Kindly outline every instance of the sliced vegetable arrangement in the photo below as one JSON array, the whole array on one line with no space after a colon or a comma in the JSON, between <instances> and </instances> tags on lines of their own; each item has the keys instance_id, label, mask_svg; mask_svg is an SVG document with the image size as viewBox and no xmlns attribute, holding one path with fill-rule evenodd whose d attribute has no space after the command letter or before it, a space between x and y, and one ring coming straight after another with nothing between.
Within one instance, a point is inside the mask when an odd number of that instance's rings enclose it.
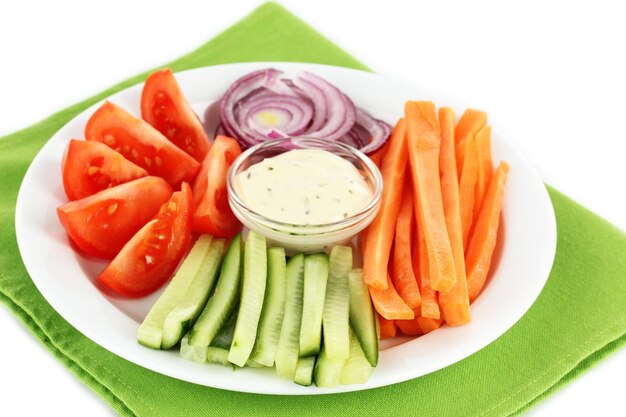
<instances>
[{"instance_id":1,"label":"sliced vegetable arrangement","mask_svg":"<svg viewBox=\"0 0 626 417\"><path fill-rule=\"evenodd\" d=\"M87 123L85 130L85 136L88 141L95 141L103 143L121 154L153 175L161 177L174 187L178 187L182 181L191 182L199 169L199 163L177 147L158 131L146 122L133 116L123 109L110 102L105 102L92 116Z\"/></svg>"},{"instance_id":2,"label":"sliced vegetable arrangement","mask_svg":"<svg viewBox=\"0 0 626 417\"><path fill-rule=\"evenodd\" d=\"M221 129L233 137L218 135L210 141L199 118L194 114L170 70L157 71L146 80L141 97L141 119L107 101L88 119L84 140L70 139L63 161L63 185L69 201L56 209L59 220L76 247L86 254L111 261L95 279L101 289L126 297L143 297L169 282L139 328L137 341L150 349L180 349L180 357L197 362L242 367L275 367L277 375L301 385L325 387L364 383L378 363L380 340L398 335L421 336L444 325L460 326L471 321L470 304L478 297L488 278L497 238L509 166L503 161L494 170L491 152L491 130L485 112L469 109L457 121L453 110L427 101L406 101L404 114L393 129L354 104L347 95L315 74L303 73L290 80L275 68L253 72L236 81L220 100ZM267 140L301 135L345 143L367 153L381 172L384 185L378 215L359 236L363 268L356 270L351 246L336 245L325 252L292 254L294 247L275 247L261 234L250 230L244 243L241 224L229 207L228 171L244 149ZM354 196L363 174L344 157L332 156L353 170L357 178L345 176L315 161L304 168L316 175L315 189L301 198L302 226L309 226L311 203L344 205L349 200L323 177L329 172ZM285 169L272 158L239 175L272 199L281 184L276 175L299 177L306 156L299 156ZM286 211L283 200L273 211ZM267 181L258 187L261 171ZM295 187L307 188L302 180Z\"/></svg>"},{"instance_id":3,"label":"sliced vegetable arrangement","mask_svg":"<svg viewBox=\"0 0 626 417\"><path fill-rule=\"evenodd\" d=\"M405 107L405 115L397 124L382 155L378 156L385 185L380 212L375 220L360 237L364 253L364 278L378 314L382 338L395 337L398 328L405 335L418 336L437 329L444 323L452 326L465 324L471 320L470 303L476 299L487 279L496 242L506 180L509 168L503 161L494 172L492 164L490 130L485 112L468 109L456 124L455 115L450 108L437 109L431 101L408 101Z\"/></svg>"},{"instance_id":4,"label":"sliced vegetable arrangement","mask_svg":"<svg viewBox=\"0 0 626 417\"><path fill-rule=\"evenodd\" d=\"M171 282L140 326L138 339L141 344L156 349L169 349L180 341L180 353L183 358L201 363L256 367L275 367L277 375L300 384L327 387L365 382L378 362L378 338L376 317L360 270L352 268L352 248L336 245L329 256L323 253L297 254L287 260L283 248L268 248L263 237L251 231L244 245L240 233L232 241L217 273L223 241L204 234L198 239ZM215 275L219 275L213 291ZM181 312L190 312L182 317Z\"/></svg>"},{"instance_id":5,"label":"sliced vegetable arrangement","mask_svg":"<svg viewBox=\"0 0 626 417\"><path fill-rule=\"evenodd\" d=\"M64 190L70 201L58 207L57 213L61 223L76 246L86 254L113 261L97 276L97 282L106 289L127 297L142 297L154 291L170 278L188 249L193 233L209 233L215 237L232 238L242 227L229 208L226 187L226 173L241 150L236 140L222 136L216 138L212 147L200 121L188 105L171 71L167 69L153 73L145 83L141 99L141 112L144 120L137 118L113 103L106 102L90 117L85 129L86 141L72 139L69 143L62 164ZM189 313L186 309L178 315L183 327Z\"/></svg>"}]
</instances>

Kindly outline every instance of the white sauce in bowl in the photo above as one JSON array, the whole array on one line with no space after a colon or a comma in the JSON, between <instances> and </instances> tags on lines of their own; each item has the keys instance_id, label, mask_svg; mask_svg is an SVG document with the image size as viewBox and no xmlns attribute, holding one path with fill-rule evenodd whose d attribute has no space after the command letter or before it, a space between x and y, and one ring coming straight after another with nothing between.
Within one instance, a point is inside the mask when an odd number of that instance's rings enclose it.
<instances>
[{"instance_id":1,"label":"white sauce in bowl","mask_svg":"<svg viewBox=\"0 0 626 417\"><path fill-rule=\"evenodd\" d=\"M346 160L330 152L319 149L295 149L262 161L237 174L235 180L236 191L242 201L251 209L259 214L275 221L297 225L321 225L341 221L360 212L372 201L373 191L357 168Z\"/></svg>"}]
</instances>

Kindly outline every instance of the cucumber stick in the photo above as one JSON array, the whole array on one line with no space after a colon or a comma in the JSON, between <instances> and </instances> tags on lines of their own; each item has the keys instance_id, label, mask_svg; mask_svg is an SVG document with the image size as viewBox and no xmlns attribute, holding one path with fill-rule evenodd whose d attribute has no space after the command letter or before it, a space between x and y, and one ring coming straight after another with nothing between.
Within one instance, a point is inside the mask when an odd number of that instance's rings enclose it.
<instances>
[{"instance_id":1,"label":"cucumber stick","mask_svg":"<svg viewBox=\"0 0 626 417\"><path fill-rule=\"evenodd\" d=\"M277 375L283 377L293 380L295 375L299 356L299 346L303 299L304 273L304 254L298 254L290 259L287 264L286 273L287 298L285 304L285 310L275 361Z\"/></svg>"},{"instance_id":2,"label":"cucumber stick","mask_svg":"<svg viewBox=\"0 0 626 417\"><path fill-rule=\"evenodd\" d=\"M207 354L207 363L214 363L235 368L228 358L229 356L229 348L225 348L210 346L206 348ZM246 366L254 368L258 368L262 367L256 363L249 360L246 364Z\"/></svg>"},{"instance_id":3,"label":"cucumber stick","mask_svg":"<svg viewBox=\"0 0 626 417\"><path fill-rule=\"evenodd\" d=\"M212 239L211 235L202 235L197 240L189 253L182 263L173 278L159 298L153 306L139 328L138 335L138 342L143 345L155 349L161 349L164 322L168 314L178 305L179 301L183 298L194 279L202 263L207 252L209 251Z\"/></svg>"},{"instance_id":4,"label":"cucumber stick","mask_svg":"<svg viewBox=\"0 0 626 417\"><path fill-rule=\"evenodd\" d=\"M315 253L317 254L306 255L304 263L304 287L303 298L302 319L300 331L300 350L299 355L303 357L317 355L321 347L322 320L329 269L329 257L324 253Z\"/></svg>"},{"instance_id":5,"label":"cucumber stick","mask_svg":"<svg viewBox=\"0 0 626 417\"><path fill-rule=\"evenodd\" d=\"M203 261L193 281L178 304L168 315L165 319L162 342L162 348L169 349L178 343L189 328L195 322L205 305L213 287L219 268L221 262L224 249L224 239L213 239L210 248Z\"/></svg>"},{"instance_id":6,"label":"cucumber stick","mask_svg":"<svg viewBox=\"0 0 626 417\"><path fill-rule=\"evenodd\" d=\"M297 365L294 380L294 382L300 385L306 386L310 386L312 384L313 374L316 359L314 355L309 357L300 358Z\"/></svg>"},{"instance_id":7,"label":"cucumber stick","mask_svg":"<svg viewBox=\"0 0 626 417\"><path fill-rule=\"evenodd\" d=\"M205 363L207 360L207 347L198 347L190 346L188 342L188 335L186 335L181 339L180 352L180 356L185 359L193 361L199 363Z\"/></svg>"},{"instance_id":8,"label":"cucumber stick","mask_svg":"<svg viewBox=\"0 0 626 417\"><path fill-rule=\"evenodd\" d=\"M326 346L325 342L324 342L320 353L315 364L314 375L314 379L317 386L320 387L332 388L336 387L339 383L342 370L345 360L343 359L332 359L328 357Z\"/></svg>"},{"instance_id":9,"label":"cucumber stick","mask_svg":"<svg viewBox=\"0 0 626 417\"><path fill-rule=\"evenodd\" d=\"M214 292L205 307L202 313L192 328L189 334L189 344L193 346L201 346L206 347L212 344L213 340L229 318L235 309L239 296L241 269L242 246L241 233L232 240L223 261L220 275Z\"/></svg>"},{"instance_id":10,"label":"cucumber stick","mask_svg":"<svg viewBox=\"0 0 626 417\"><path fill-rule=\"evenodd\" d=\"M329 359L338 360L344 360L348 358L350 346L349 333L349 294L348 275L352 267L352 251L350 247L344 246L335 246L331 252L330 259L329 276L326 291L325 301L323 313L323 329L325 353Z\"/></svg>"},{"instance_id":11,"label":"cucumber stick","mask_svg":"<svg viewBox=\"0 0 626 417\"><path fill-rule=\"evenodd\" d=\"M235 307L231 314L221 328L217 333L211 342L210 346L223 348L224 349L229 350L232 343L236 321L237 321L238 311L237 307Z\"/></svg>"},{"instance_id":12,"label":"cucumber stick","mask_svg":"<svg viewBox=\"0 0 626 417\"><path fill-rule=\"evenodd\" d=\"M215 363L227 366L229 365L232 366L228 359L229 355L229 350L223 348L210 346L205 348L207 353L207 362L211 363Z\"/></svg>"},{"instance_id":13,"label":"cucumber stick","mask_svg":"<svg viewBox=\"0 0 626 417\"><path fill-rule=\"evenodd\" d=\"M341 385L361 384L367 381L373 369L369 361L363 351L360 343L355 332L350 328L350 354L348 358L344 363L340 375L339 381Z\"/></svg>"},{"instance_id":14,"label":"cucumber stick","mask_svg":"<svg viewBox=\"0 0 626 417\"><path fill-rule=\"evenodd\" d=\"M214 338L211 346L194 346L189 344L189 334L185 335L181 341L181 345L180 354L182 358L200 363L208 362L229 365L227 358L233 336L237 315L237 309L235 309L228 318Z\"/></svg>"},{"instance_id":15,"label":"cucumber stick","mask_svg":"<svg viewBox=\"0 0 626 417\"><path fill-rule=\"evenodd\" d=\"M286 290L286 256L283 248L270 248L267 250L268 268L266 292L261 315L256 342L251 357L252 361L264 366L273 366L281 330L285 308Z\"/></svg>"},{"instance_id":16,"label":"cucumber stick","mask_svg":"<svg viewBox=\"0 0 626 417\"><path fill-rule=\"evenodd\" d=\"M228 358L231 363L241 367L245 365L254 346L259 320L263 305L267 276L267 251L265 238L250 230L245 244L242 288L239 312L232 343Z\"/></svg>"},{"instance_id":17,"label":"cucumber stick","mask_svg":"<svg viewBox=\"0 0 626 417\"><path fill-rule=\"evenodd\" d=\"M371 366L376 366L378 362L378 341L379 339L376 327L378 321L374 311L367 286L363 280L362 269L351 270L348 276L350 301L349 304L350 312L349 316L350 324L360 343L363 351Z\"/></svg>"}]
</instances>

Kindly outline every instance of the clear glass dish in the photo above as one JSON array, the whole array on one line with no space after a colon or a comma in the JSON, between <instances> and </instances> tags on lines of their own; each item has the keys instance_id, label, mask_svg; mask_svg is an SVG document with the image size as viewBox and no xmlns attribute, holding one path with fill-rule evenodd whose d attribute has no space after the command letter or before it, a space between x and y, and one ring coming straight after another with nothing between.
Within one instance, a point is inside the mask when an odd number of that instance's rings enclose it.
<instances>
[{"instance_id":1,"label":"clear glass dish","mask_svg":"<svg viewBox=\"0 0 626 417\"><path fill-rule=\"evenodd\" d=\"M379 210L383 186L381 173L371 159L356 149L340 142L306 137L296 137L267 141L249 148L235 160L228 173L227 184L229 204L233 212L245 227L267 237L268 245L284 247L288 253L328 251L335 245L347 243L372 222ZM362 210L354 215L333 223L306 225L296 225L269 218L254 211L238 196L235 184L235 176L249 167L267 158L275 156L294 149L322 149L339 156L353 164L361 174L372 190L372 199Z\"/></svg>"}]
</instances>

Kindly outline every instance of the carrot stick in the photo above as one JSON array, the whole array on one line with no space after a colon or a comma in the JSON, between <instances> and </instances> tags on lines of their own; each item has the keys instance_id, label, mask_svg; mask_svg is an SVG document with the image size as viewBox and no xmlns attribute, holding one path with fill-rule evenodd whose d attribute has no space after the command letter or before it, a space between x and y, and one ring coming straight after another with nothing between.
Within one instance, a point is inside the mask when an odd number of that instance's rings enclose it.
<instances>
[{"instance_id":1,"label":"carrot stick","mask_svg":"<svg viewBox=\"0 0 626 417\"><path fill-rule=\"evenodd\" d=\"M457 145L467 140L472 137L481 129L487 125L487 114L482 111L470 108L465 110L465 111L459 120L455 128L455 144Z\"/></svg>"},{"instance_id":2,"label":"carrot stick","mask_svg":"<svg viewBox=\"0 0 626 417\"><path fill-rule=\"evenodd\" d=\"M439 293L439 301L444 320L450 325L463 325L471 320L465 268L464 251L458 186L456 168L454 136L454 127L455 117L452 109L443 107L439 111L441 130L440 171L443 203L447 229L452 249L455 264L456 282L450 291Z\"/></svg>"},{"instance_id":3,"label":"carrot stick","mask_svg":"<svg viewBox=\"0 0 626 417\"><path fill-rule=\"evenodd\" d=\"M436 291L432 289L430 282L430 270L426 245L424 235L423 227L421 221L417 220L417 228L416 238L413 251L412 260L414 270L416 274L420 290L422 302L420 314L423 317L438 319L440 318L440 311ZM415 217L419 220L419 215Z\"/></svg>"},{"instance_id":4,"label":"carrot stick","mask_svg":"<svg viewBox=\"0 0 626 417\"><path fill-rule=\"evenodd\" d=\"M430 332L439 328L443 323L443 319L438 319L426 318L419 316L419 308L415 312L416 317L412 320L396 320L395 323L397 327L401 330L403 334L410 336L419 336Z\"/></svg>"},{"instance_id":5,"label":"carrot stick","mask_svg":"<svg viewBox=\"0 0 626 417\"><path fill-rule=\"evenodd\" d=\"M482 129L487 123L487 114L481 111L473 109L467 109L459 120L455 130L456 157L457 167L457 172L460 176L462 172L463 164L465 160L465 154L467 149L466 145L468 140L474 137L478 131Z\"/></svg>"},{"instance_id":6,"label":"carrot stick","mask_svg":"<svg viewBox=\"0 0 626 417\"><path fill-rule=\"evenodd\" d=\"M425 334L430 333L430 332L439 328L443 324L443 320L441 319L436 319L419 317L415 319L420 327L424 335Z\"/></svg>"},{"instance_id":7,"label":"carrot stick","mask_svg":"<svg viewBox=\"0 0 626 417\"><path fill-rule=\"evenodd\" d=\"M387 320L402 320L414 318L413 310L406 304L398 294L391 281L389 274L387 274L387 288L383 290L376 289L372 287L369 287L370 295L374 306L377 312Z\"/></svg>"},{"instance_id":8,"label":"carrot stick","mask_svg":"<svg viewBox=\"0 0 626 417\"><path fill-rule=\"evenodd\" d=\"M400 197L404 182L408 156L406 150L406 124L403 118L399 120L391 136L381 170L384 186L379 213L368 229L368 238L363 255L364 261L363 267L364 281L371 287L382 290L387 288L387 271L396 223L401 201Z\"/></svg>"},{"instance_id":9,"label":"carrot stick","mask_svg":"<svg viewBox=\"0 0 626 417\"><path fill-rule=\"evenodd\" d=\"M382 165L382 161L387 150L389 143L387 142L383 147L370 156L370 158L379 169L381 169Z\"/></svg>"},{"instance_id":10,"label":"carrot stick","mask_svg":"<svg viewBox=\"0 0 626 417\"><path fill-rule=\"evenodd\" d=\"M394 337L397 335L397 328L395 322L392 320L386 320L385 318L378 314L379 325L380 331L380 338L381 340Z\"/></svg>"},{"instance_id":11,"label":"carrot stick","mask_svg":"<svg viewBox=\"0 0 626 417\"><path fill-rule=\"evenodd\" d=\"M414 219L413 200L410 181L405 181L404 191L395 231L395 239L393 247L393 256L392 281L399 294L408 306L414 309L421 306L421 296L411 261L411 248L413 236L412 237Z\"/></svg>"},{"instance_id":12,"label":"carrot stick","mask_svg":"<svg viewBox=\"0 0 626 417\"><path fill-rule=\"evenodd\" d=\"M474 215L475 195L475 190L478 173L478 159L476 142L475 138L470 138L468 145L468 149L465 155L465 161L463 165L463 171L460 176L459 187L459 195L463 242L464 248L467 247L468 238Z\"/></svg>"},{"instance_id":13,"label":"carrot stick","mask_svg":"<svg viewBox=\"0 0 626 417\"><path fill-rule=\"evenodd\" d=\"M478 163L476 189L475 190L474 217L473 223L475 223L479 213L485 193L493 175L493 166L491 152L491 126L486 126L476 134L476 142L478 154L477 162Z\"/></svg>"},{"instance_id":14,"label":"carrot stick","mask_svg":"<svg viewBox=\"0 0 626 417\"><path fill-rule=\"evenodd\" d=\"M505 162L501 162L494 175L487 190L477 223L473 232L467 252L466 260L469 297L471 302L476 299L484 285L491 265L491 261L497 238L500 216L506 183L509 170L509 165Z\"/></svg>"},{"instance_id":15,"label":"carrot stick","mask_svg":"<svg viewBox=\"0 0 626 417\"><path fill-rule=\"evenodd\" d=\"M396 320L395 323L402 333L408 336L419 336L423 334L423 332L416 318L412 320ZM417 310L416 313L420 313Z\"/></svg>"},{"instance_id":16,"label":"carrot stick","mask_svg":"<svg viewBox=\"0 0 626 417\"><path fill-rule=\"evenodd\" d=\"M447 291L451 289L456 279L453 256L446 227L443 206L439 172L440 129L434 103L430 102L414 102L410 101L405 104L405 113L407 128L407 144L409 149L410 171L413 183L415 204L419 204L420 217L424 226L425 240L427 244L429 263L431 267L431 287L438 291Z\"/></svg>"}]
</instances>

